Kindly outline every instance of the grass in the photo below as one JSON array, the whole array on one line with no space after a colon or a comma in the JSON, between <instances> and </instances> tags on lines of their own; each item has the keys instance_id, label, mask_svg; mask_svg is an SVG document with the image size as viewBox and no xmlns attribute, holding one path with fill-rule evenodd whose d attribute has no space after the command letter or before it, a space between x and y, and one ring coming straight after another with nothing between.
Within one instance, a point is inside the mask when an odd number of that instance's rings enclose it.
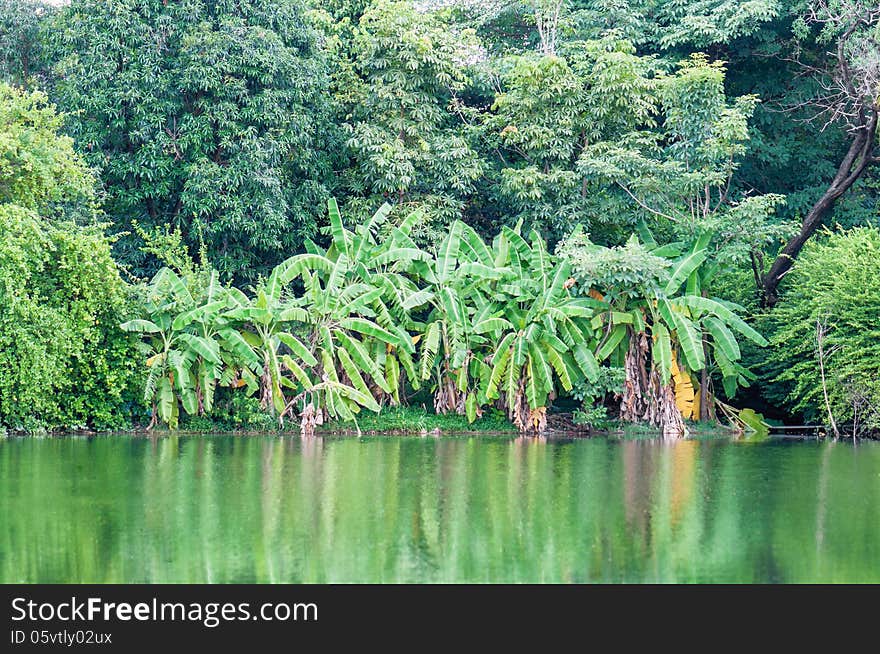
<instances>
[{"instance_id":1,"label":"grass","mask_svg":"<svg viewBox=\"0 0 880 654\"><path fill-rule=\"evenodd\" d=\"M384 407L379 414L364 410L357 415L357 423L338 420L328 422L319 428L320 433L356 433L359 428L362 433L382 434L423 433L504 433L517 431L503 412L496 409L488 409L473 423L468 423L467 417L455 414L437 414L430 411L422 404L408 406ZM278 420L261 410L258 403L252 398L236 401L234 406L227 403L218 403L212 416L182 416L179 431L194 433L275 433L299 431L298 420L285 420L284 428L280 427Z\"/></svg>"},{"instance_id":2,"label":"grass","mask_svg":"<svg viewBox=\"0 0 880 654\"><path fill-rule=\"evenodd\" d=\"M326 424L320 430L324 432L353 432L359 427L362 432L373 433L428 433L438 431L442 433L483 432L511 432L516 430L503 413L495 409L485 410L483 416L468 424L467 417L455 414L437 414L429 411L423 406L385 407L380 414L364 411L359 414L357 420L357 428L353 422L333 421Z\"/></svg>"}]
</instances>

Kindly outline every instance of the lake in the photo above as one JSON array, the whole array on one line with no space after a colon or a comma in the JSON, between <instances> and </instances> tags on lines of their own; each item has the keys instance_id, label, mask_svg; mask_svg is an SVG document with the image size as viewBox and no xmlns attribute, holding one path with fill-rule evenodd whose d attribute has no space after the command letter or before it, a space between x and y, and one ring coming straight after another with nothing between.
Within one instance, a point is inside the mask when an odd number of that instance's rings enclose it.
<instances>
[{"instance_id":1,"label":"lake","mask_svg":"<svg viewBox=\"0 0 880 654\"><path fill-rule=\"evenodd\" d=\"M675 442L605 438L565 440L500 437L290 437L176 436L160 437L102 436L90 437L0 439L0 582L56 583L453 582L880 582L880 443L771 440L760 443L715 439Z\"/></svg>"}]
</instances>

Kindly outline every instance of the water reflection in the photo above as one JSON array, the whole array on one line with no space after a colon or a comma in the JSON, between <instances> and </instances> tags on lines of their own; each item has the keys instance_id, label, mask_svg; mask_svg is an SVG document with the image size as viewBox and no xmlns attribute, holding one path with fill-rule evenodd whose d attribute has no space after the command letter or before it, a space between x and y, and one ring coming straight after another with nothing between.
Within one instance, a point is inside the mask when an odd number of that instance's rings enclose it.
<instances>
[{"instance_id":1,"label":"water reflection","mask_svg":"<svg viewBox=\"0 0 880 654\"><path fill-rule=\"evenodd\" d=\"M587 440L574 441L472 438L243 438L221 437L29 439L0 441L0 582L655 582L880 582L880 444L767 443L751 444L720 441Z\"/></svg>"}]
</instances>

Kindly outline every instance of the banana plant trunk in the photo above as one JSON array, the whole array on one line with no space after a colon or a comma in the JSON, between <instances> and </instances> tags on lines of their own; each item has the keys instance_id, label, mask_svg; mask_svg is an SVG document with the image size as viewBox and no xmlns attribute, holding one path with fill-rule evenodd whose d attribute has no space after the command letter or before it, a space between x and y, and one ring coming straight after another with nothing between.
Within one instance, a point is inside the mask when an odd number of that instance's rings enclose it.
<instances>
[{"instance_id":1,"label":"banana plant trunk","mask_svg":"<svg viewBox=\"0 0 880 654\"><path fill-rule=\"evenodd\" d=\"M444 372L439 377L436 390L434 394L434 402L435 412L439 414L454 413L461 415L465 415L466 411L465 409L466 393L459 390L456 381L456 376L449 368L448 361L444 365Z\"/></svg>"},{"instance_id":2,"label":"banana plant trunk","mask_svg":"<svg viewBox=\"0 0 880 654\"><path fill-rule=\"evenodd\" d=\"M649 340L645 332L630 333L629 347L624 360L625 380L624 388L621 398L620 419L625 422L649 424L660 429L665 438L677 439L682 437L685 432L684 422L676 404L672 380L664 385L658 370L648 365L649 355Z\"/></svg>"}]
</instances>

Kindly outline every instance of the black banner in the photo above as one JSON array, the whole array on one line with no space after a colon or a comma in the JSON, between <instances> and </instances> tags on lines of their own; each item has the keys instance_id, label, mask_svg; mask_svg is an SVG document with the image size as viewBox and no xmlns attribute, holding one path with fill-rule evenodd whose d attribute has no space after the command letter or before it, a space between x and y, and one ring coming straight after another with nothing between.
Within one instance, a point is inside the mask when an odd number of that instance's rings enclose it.
<instances>
[{"instance_id":1,"label":"black banner","mask_svg":"<svg viewBox=\"0 0 880 654\"><path fill-rule=\"evenodd\" d=\"M5 630L0 651L55 648L129 651L146 647L172 647L196 643L201 647L265 647L307 643L328 645L362 639L364 643L394 642L405 634L415 634L422 642L414 641L412 646L454 644L470 633L489 635L499 643L568 635L592 639L600 635L632 641L644 638L646 642L672 629L716 626L733 638L780 628L780 620L786 613L802 624L804 617L837 611L847 620L849 637L860 623L858 614L870 615L880 605L878 587L616 586L311 586L71 585L37 586L2 586Z\"/></svg>"}]
</instances>

